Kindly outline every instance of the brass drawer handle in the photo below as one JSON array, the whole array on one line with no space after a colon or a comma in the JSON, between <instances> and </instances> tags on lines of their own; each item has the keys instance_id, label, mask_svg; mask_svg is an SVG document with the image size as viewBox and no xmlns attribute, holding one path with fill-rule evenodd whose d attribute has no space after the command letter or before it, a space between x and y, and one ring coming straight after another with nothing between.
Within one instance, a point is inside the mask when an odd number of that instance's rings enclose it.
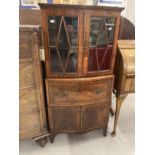
<instances>
[{"instance_id":1,"label":"brass drawer handle","mask_svg":"<svg viewBox=\"0 0 155 155\"><path fill-rule=\"evenodd\" d=\"M104 89L98 88L96 90L96 94L100 94L103 90Z\"/></svg>"}]
</instances>

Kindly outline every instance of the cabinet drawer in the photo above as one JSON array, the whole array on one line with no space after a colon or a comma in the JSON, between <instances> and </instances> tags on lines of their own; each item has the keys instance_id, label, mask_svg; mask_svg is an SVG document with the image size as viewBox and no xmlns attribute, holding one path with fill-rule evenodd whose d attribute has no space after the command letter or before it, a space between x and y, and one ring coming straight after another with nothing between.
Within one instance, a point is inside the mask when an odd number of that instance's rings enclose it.
<instances>
[{"instance_id":1,"label":"cabinet drawer","mask_svg":"<svg viewBox=\"0 0 155 155\"><path fill-rule=\"evenodd\" d=\"M135 78L127 78L125 81L124 91L127 92L134 92L135 90Z\"/></svg>"},{"instance_id":2,"label":"cabinet drawer","mask_svg":"<svg viewBox=\"0 0 155 155\"><path fill-rule=\"evenodd\" d=\"M87 80L90 78L87 78L83 79L83 78L76 80L68 80L64 81L59 80L58 82L55 82L55 80L47 80L46 83L48 98L48 104L72 104L88 104L90 103L91 104L95 102L101 102L107 100L108 100L111 98L113 83L113 76L109 76L111 77L105 78L99 80L95 78L91 78L91 80Z\"/></svg>"},{"instance_id":3,"label":"cabinet drawer","mask_svg":"<svg viewBox=\"0 0 155 155\"><path fill-rule=\"evenodd\" d=\"M33 67L33 63L32 61L30 62L24 62L20 63L19 68L20 66L19 71L19 81L20 79L19 84L20 88L32 86L34 86L34 76Z\"/></svg>"},{"instance_id":4,"label":"cabinet drawer","mask_svg":"<svg viewBox=\"0 0 155 155\"><path fill-rule=\"evenodd\" d=\"M19 57L22 58L32 58L32 38L31 40L32 36L32 32L20 32L19 37Z\"/></svg>"}]
</instances>

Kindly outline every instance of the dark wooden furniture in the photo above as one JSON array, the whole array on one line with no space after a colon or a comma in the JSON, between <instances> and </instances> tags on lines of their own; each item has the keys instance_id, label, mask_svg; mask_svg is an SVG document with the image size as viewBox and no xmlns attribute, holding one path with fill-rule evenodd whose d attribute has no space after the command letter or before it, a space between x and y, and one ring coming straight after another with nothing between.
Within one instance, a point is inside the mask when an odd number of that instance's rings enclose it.
<instances>
[{"instance_id":1,"label":"dark wooden furniture","mask_svg":"<svg viewBox=\"0 0 155 155\"><path fill-rule=\"evenodd\" d=\"M114 128L112 134L112 135L116 135L116 129L119 115L121 106L128 93L134 93L135 89L135 41L133 40L119 40L118 43L118 49L116 57L115 67L114 72L115 78L114 83L114 87L116 95L116 110L115 115Z\"/></svg>"},{"instance_id":2,"label":"dark wooden furniture","mask_svg":"<svg viewBox=\"0 0 155 155\"><path fill-rule=\"evenodd\" d=\"M134 40L135 38L135 27L133 23L126 18L122 16L121 15L120 25L118 39L121 40Z\"/></svg>"},{"instance_id":3,"label":"dark wooden furniture","mask_svg":"<svg viewBox=\"0 0 155 155\"><path fill-rule=\"evenodd\" d=\"M43 89L42 73L40 60L39 57L39 38L38 40L40 28L39 26L27 26L22 25L19 29L19 81L19 95L20 93L19 100L19 114L20 120L19 124L20 130L20 140L31 138L35 138L34 139L40 146L44 146L47 141L47 128L45 110L44 94Z\"/></svg>"},{"instance_id":4,"label":"dark wooden furniture","mask_svg":"<svg viewBox=\"0 0 155 155\"><path fill-rule=\"evenodd\" d=\"M55 135L59 133L76 133L87 132L97 128L103 128L103 133L106 137L109 117L109 112L111 104L111 99L113 84L113 72L116 50L120 19L120 13L123 8L115 7L92 6L74 5L67 5L53 4L49 5L45 4L40 4L41 10L43 35L44 35L45 60L46 66L46 88L48 107L48 114L50 133L50 141L53 142Z\"/></svg>"}]
</instances>

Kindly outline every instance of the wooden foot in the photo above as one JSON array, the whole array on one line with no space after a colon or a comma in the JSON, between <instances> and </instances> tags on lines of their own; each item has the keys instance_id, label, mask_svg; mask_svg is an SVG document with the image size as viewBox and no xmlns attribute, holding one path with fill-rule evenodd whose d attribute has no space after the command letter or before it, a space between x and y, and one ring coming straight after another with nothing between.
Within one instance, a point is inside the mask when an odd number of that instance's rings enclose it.
<instances>
[{"instance_id":1,"label":"wooden foot","mask_svg":"<svg viewBox=\"0 0 155 155\"><path fill-rule=\"evenodd\" d=\"M116 107L115 116L114 125L113 132L110 134L113 136L117 135L116 134L116 129L119 115L121 106L123 102L127 95L126 94L124 95L120 95L116 96Z\"/></svg>"},{"instance_id":2,"label":"wooden foot","mask_svg":"<svg viewBox=\"0 0 155 155\"><path fill-rule=\"evenodd\" d=\"M103 136L106 137L107 135L107 129L105 130L103 130Z\"/></svg>"},{"instance_id":3,"label":"wooden foot","mask_svg":"<svg viewBox=\"0 0 155 155\"><path fill-rule=\"evenodd\" d=\"M53 143L56 135L54 132L51 132L49 136L49 139L51 143Z\"/></svg>"},{"instance_id":4,"label":"wooden foot","mask_svg":"<svg viewBox=\"0 0 155 155\"><path fill-rule=\"evenodd\" d=\"M107 127L105 128L103 128L103 136L106 137L107 135Z\"/></svg>"},{"instance_id":5,"label":"wooden foot","mask_svg":"<svg viewBox=\"0 0 155 155\"><path fill-rule=\"evenodd\" d=\"M116 132L114 130L111 134L113 137L116 136Z\"/></svg>"},{"instance_id":6,"label":"wooden foot","mask_svg":"<svg viewBox=\"0 0 155 155\"><path fill-rule=\"evenodd\" d=\"M115 114L115 113L112 107L111 106L110 111L111 115L114 116Z\"/></svg>"},{"instance_id":7,"label":"wooden foot","mask_svg":"<svg viewBox=\"0 0 155 155\"><path fill-rule=\"evenodd\" d=\"M34 141L41 147L44 147L48 140L47 141L47 137L45 137L41 138Z\"/></svg>"}]
</instances>

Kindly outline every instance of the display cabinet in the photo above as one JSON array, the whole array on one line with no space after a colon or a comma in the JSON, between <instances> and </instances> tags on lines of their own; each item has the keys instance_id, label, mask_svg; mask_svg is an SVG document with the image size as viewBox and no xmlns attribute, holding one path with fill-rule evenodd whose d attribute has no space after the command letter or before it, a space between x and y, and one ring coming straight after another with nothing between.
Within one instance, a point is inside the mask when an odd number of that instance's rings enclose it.
<instances>
[{"instance_id":1,"label":"display cabinet","mask_svg":"<svg viewBox=\"0 0 155 155\"><path fill-rule=\"evenodd\" d=\"M115 57L117 43L118 31L120 19L120 13L123 8L117 7L89 6L80 5L40 4L41 9L42 25L44 40L46 71L46 87L48 106L48 115L50 130L50 139L52 143L55 135L62 132L86 132L98 128L102 128L106 136L110 108L113 83L113 72Z\"/></svg>"}]
</instances>

